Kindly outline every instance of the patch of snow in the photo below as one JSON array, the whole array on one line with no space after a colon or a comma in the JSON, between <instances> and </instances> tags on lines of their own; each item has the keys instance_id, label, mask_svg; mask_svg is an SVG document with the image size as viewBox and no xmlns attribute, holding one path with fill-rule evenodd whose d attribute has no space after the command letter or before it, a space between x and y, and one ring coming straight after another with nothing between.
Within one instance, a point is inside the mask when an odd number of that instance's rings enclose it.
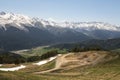
<instances>
[{"instance_id":1,"label":"patch of snow","mask_svg":"<svg viewBox=\"0 0 120 80\"><path fill-rule=\"evenodd\" d=\"M49 58L49 61L51 61L57 58L55 57L57 56Z\"/></svg>"},{"instance_id":2,"label":"patch of snow","mask_svg":"<svg viewBox=\"0 0 120 80\"><path fill-rule=\"evenodd\" d=\"M58 56L61 56L63 54L58 54Z\"/></svg>"},{"instance_id":3,"label":"patch of snow","mask_svg":"<svg viewBox=\"0 0 120 80\"><path fill-rule=\"evenodd\" d=\"M48 60L44 60L37 63L33 63L36 65L40 65L38 66L45 64L49 62Z\"/></svg>"},{"instance_id":4,"label":"patch of snow","mask_svg":"<svg viewBox=\"0 0 120 80\"><path fill-rule=\"evenodd\" d=\"M1 67L3 65L1 64L0 64Z\"/></svg>"},{"instance_id":5,"label":"patch of snow","mask_svg":"<svg viewBox=\"0 0 120 80\"><path fill-rule=\"evenodd\" d=\"M20 66L11 68L0 68L0 71L17 71L26 67L27 66L21 65Z\"/></svg>"},{"instance_id":6,"label":"patch of snow","mask_svg":"<svg viewBox=\"0 0 120 80\"><path fill-rule=\"evenodd\" d=\"M57 58L57 56L53 57L48 58L50 59L40 61L37 63L33 63L33 65L39 65L39 66L47 63Z\"/></svg>"}]
</instances>

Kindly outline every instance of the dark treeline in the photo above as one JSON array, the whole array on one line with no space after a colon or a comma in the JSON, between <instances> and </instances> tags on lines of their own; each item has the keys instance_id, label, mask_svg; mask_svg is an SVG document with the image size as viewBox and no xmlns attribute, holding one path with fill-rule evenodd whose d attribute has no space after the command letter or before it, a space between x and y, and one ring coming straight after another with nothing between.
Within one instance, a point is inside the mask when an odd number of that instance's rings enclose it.
<instances>
[{"instance_id":1,"label":"dark treeline","mask_svg":"<svg viewBox=\"0 0 120 80\"><path fill-rule=\"evenodd\" d=\"M46 59L50 57L56 56L56 55L60 53L56 50L52 50L52 51L47 52L40 56L32 56L28 58L27 57L27 62L31 62L41 60Z\"/></svg>"},{"instance_id":2,"label":"dark treeline","mask_svg":"<svg viewBox=\"0 0 120 80\"><path fill-rule=\"evenodd\" d=\"M102 50L107 51L99 46L95 45L94 46L90 46L86 47L82 46L83 47L77 46L76 46L68 51L72 52L78 52L91 51L102 51L100 50L104 51Z\"/></svg>"},{"instance_id":3,"label":"dark treeline","mask_svg":"<svg viewBox=\"0 0 120 80\"><path fill-rule=\"evenodd\" d=\"M117 38L115 39L101 40L96 39L88 40L80 42L74 43L68 43L58 44L50 46L50 48L54 48L67 49L69 50L74 48L75 46L76 48L76 45L80 47L81 49L83 47L88 48L96 46L98 46L103 49L106 50L110 50L108 51L113 50L120 48L120 38Z\"/></svg>"},{"instance_id":4,"label":"dark treeline","mask_svg":"<svg viewBox=\"0 0 120 80\"><path fill-rule=\"evenodd\" d=\"M6 64L4 63L11 64L11 63L18 64L28 62L32 62L41 60L49 58L57 55L58 54L62 54L57 50L53 50L49 51L45 53L40 56L33 56L26 58L23 57L17 54L9 52L0 52L0 64ZM79 46L75 46L75 47L68 50L68 51L73 52L80 52L89 51L96 50L94 51L105 50L103 49L99 46L95 45L93 46L85 47L81 46L83 47Z\"/></svg>"},{"instance_id":5,"label":"dark treeline","mask_svg":"<svg viewBox=\"0 0 120 80\"><path fill-rule=\"evenodd\" d=\"M40 56L33 56L26 58L23 57L17 54L9 52L0 52L0 64L18 64L28 62L32 62L40 60L46 59L50 57L56 56L56 55L60 53L56 50L52 50L52 51L47 52Z\"/></svg>"},{"instance_id":6,"label":"dark treeline","mask_svg":"<svg viewBox=\"0 0 120 80\"><path fill-rule=\"evenodd\" d=\"M12 63L17 64L18 64L26 62L26 59L23 57L17 54L16 54L9 52L4 52L0 53L0 64L6 64L4 63L9 64L14 64Z\"/></svg>"}]
</instances>

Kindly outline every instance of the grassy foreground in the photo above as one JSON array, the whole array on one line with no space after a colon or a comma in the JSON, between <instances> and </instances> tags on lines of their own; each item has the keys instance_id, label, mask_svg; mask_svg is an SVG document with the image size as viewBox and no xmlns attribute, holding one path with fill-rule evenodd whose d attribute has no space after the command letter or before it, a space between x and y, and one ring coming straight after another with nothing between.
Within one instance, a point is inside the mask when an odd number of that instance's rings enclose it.
<instances>
[{"instance_id":1,"label":"grassy foreground","mask_svg":"<svg viewBox=\"0 0 120 80\"><path fill-rule=\"evenodd\" d=\"M0 71L0 80L119 80L120 78L120 57L116 59L105 63L97 64L99 65L88 67L90 66L83 67L79 67L67 70L58 70L53 72L41 74L34 74L34 72L45 70L47 70L53 68L55 64L54 61L48 63L44 65L35 67L36 66L30 66L27 68L19 71L13 72L4 72Z\"/></svg>"}]
</instances>

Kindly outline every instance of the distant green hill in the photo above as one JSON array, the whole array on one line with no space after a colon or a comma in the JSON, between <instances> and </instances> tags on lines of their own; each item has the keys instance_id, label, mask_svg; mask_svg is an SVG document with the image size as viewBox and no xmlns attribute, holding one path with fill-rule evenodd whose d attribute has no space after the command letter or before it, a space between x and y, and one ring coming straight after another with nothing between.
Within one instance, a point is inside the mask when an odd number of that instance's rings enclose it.
<instances>
[{"instance_id":1,"label":"distant green hill","mask_svg":"<svg viewBox=\"0 0 120 80\"><path fill-rule=\"evenodd\" d=\"M52 47L53 48L57 48L64 49L64 48L69 50L70 49L75 48L73 47L87 48L96 47L100 48L104 50L112 50L120 48L120 38L116 38L118 39L114 39L102 40L98 40L94 39L81 42L74 43L70 43L58 44L50 46L50 49Z\"/></svg>"}]
</instances>

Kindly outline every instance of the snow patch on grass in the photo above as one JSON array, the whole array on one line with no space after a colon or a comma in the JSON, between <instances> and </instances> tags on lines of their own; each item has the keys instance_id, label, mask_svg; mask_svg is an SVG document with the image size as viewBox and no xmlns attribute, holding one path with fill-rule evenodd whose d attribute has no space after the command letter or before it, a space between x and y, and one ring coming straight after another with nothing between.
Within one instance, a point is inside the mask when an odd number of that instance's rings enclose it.
<instances>
[{"instance_id":1,"label":"snow patch on grass","mask_svg":"<svg viewBox=\"0 0 120 80\"><path fill-rule=\"evenodd\" d=\"M47 63L57 58L57 56L53 57L48 58L50 59L40 61L37 63L33 63L33 65L38 65L39 66Z\"/></svg>"},{"instance_id":2,"label":"snow patch on grass","mask_svg":"<svg viewBox=\"0 0 120 80\"><path fill-rule=\"evenodd\" d=\"M0 64L1 67L3 65L1 64Z\"/></svg>"},{"instance_id":3,"label":"snow patch on grass","mask_svg":"<svg viewBox=\"0 0 120 80\"><path fill-rule=\"evenodd\" d=\"M0 71L17 71L26 67L27 66L21 65L20 66L11 68L0 68Z\"/></svg>"}]
</instances>

